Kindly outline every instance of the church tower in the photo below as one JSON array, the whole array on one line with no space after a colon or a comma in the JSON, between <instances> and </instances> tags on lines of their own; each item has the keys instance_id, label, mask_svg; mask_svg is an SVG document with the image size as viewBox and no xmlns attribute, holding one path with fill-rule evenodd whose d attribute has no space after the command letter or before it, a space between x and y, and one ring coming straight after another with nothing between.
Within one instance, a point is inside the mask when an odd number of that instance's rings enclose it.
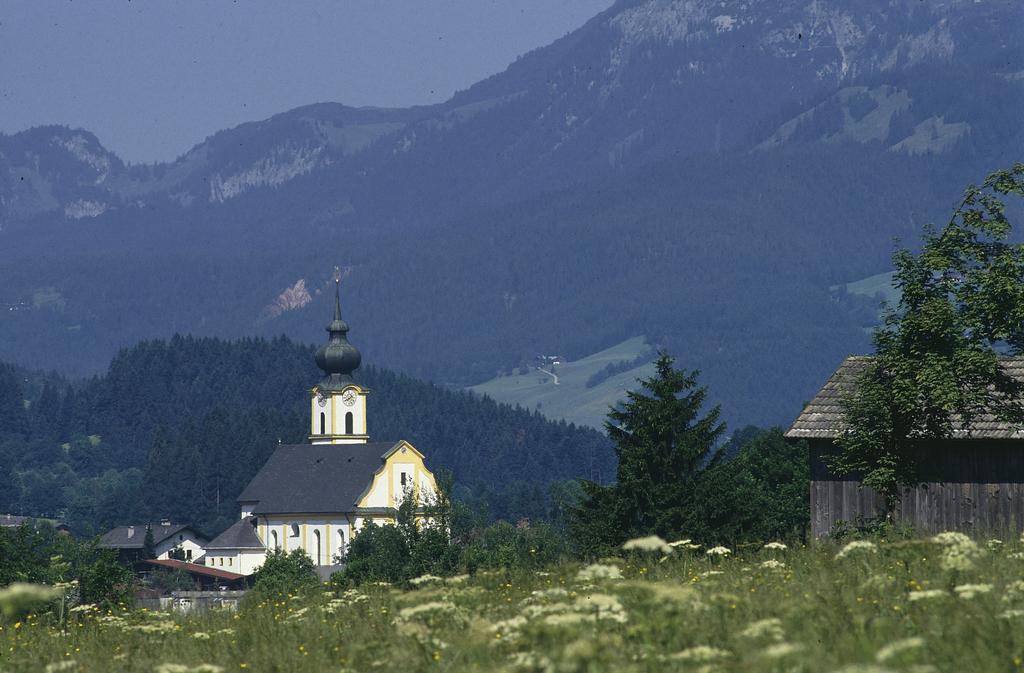
<instances>
[{"instance_id":1,"label":"church tower","mask_svg":"<svg viewBox=\"0 0 1024 673\"><path fill-rule=\"evenodd\" d=\"M311 429L309 439L312 444L343 444L364 443L368 441L366 414L366 399L368 391L353 380L352 373L360 366L361 356L359 350L347 341L348 325L341 319L340 298L340 271L336 268L334 277L336 286L334 319L326 328L329 334L328 341L317 350L315 357L316 364L325 372L325 378L311 389Z\"/></svg>"}]
</instances>

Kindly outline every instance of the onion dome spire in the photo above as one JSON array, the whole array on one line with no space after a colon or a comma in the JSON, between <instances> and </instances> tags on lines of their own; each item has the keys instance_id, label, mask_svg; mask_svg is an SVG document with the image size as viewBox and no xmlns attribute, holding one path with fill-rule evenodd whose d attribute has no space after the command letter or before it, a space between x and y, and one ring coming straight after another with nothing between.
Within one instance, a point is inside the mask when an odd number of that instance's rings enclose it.
<instances>
[{"instance_id":1,"label":"onion dome spire","mask_svg":"<svg viewBox=\"0 0 1024 673\"><path fill-rule=\"evenodd\" d=\"M336 287L334 318L326 328L329 334L328 342L318 349L315 356L316 365L327 374L318 386L323 390L339 390L353 382L352 372L360 366L361 355L358 349L347 341L349 326L341 317L340 300L340 287L341 273L339 268L335 267L334 279Z\"/></svg>"}]
</instances>

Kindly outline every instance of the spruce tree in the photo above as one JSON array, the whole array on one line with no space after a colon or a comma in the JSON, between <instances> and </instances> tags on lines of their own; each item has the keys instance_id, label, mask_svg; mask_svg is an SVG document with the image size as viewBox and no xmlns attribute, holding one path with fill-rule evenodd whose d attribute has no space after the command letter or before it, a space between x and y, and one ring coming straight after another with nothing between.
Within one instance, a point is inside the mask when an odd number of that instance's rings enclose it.
<instances>
[{"instance_id":1,"label":"spruce tree","mask_svg":"<svg viewBox=\"0 0 1024 673\"><path fill-rule=\"evenodd\" d=\"M143 547L143 558L148 560L156 558L155 543L153 531L151 526L147 524Z\"/></svg>"},{"instance_id":2,"label":"spruce tree","mask_svg":"<svg viewBox=\"0 0 1024 673\"><path fill-rule=\"evenodd\" d=\"M657 359L655 376L641 381L641 390L628 392L626 402L619 408L610 410L605 428L614 443L618 463L616 484L607 487L584 481L584 502L574 510L572 528L577 543L583 552L595 552L615 545L631 537L649 534L671 535L681 532L694 479L711 458L724 429L718 406L702 415L707 395L706 389L697 385L698 373L674 368L674 359L662 351Z\"/></svg>"}]
</instances>

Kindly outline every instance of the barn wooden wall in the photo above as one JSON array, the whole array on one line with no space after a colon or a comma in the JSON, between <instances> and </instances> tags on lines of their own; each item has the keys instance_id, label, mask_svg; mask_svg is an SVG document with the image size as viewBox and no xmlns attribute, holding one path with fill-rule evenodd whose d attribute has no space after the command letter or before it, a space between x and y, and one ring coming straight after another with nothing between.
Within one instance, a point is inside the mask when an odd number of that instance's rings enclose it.
<instances>
[{"instance_id":1,"label":"barn wooden wall","mask_svg":"<svg viewBox=\"0 0 1024 673\"><path fill-rule=\"evenodd\" d=\"M1016 440L986 441L941 442L922 451L922 476L925 480L919 487L905 490L895 517L926 533L954 530L1002 535L1017 534L1024 529L1024 442ZM861 486L855 478L838 478L830 474L823 458L832 448L831 443L814 443L811 448L811 530L814 537L826 536L838 521L854 521L858 515L867 518L876 516L882 511L883 499L872 490Z\"/></svg>"}]
</instances>

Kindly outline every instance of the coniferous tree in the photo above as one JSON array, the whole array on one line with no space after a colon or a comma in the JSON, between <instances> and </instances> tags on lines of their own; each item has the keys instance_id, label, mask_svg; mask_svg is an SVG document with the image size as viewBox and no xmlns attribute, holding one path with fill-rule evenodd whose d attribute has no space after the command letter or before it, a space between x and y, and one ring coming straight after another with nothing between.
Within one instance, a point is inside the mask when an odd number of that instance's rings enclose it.
<instances>
[{"instance_id":1,"label":"coniferous tree","mask_svg":"<svg viewBox=\"0 0 1024 673\"><path fill-rule=\"evenodd\" d=\"M0 364L0 437L4 436L23 437L28 429L27 416L24 404L24 394L16 372L12 366Z\"/></svg>"},{"instance_id":2,"label":"coniferous tree","mask_svg":"<svg viewBox=\"0 0 1024 673\"><path fill-rule=\"evenodd\" d=\"M143 547L143 558L148 560L156 558L155 543L152 526L148 525L147 524Z\"/></svg>"},{"instance_id":3,"label":"coniferous tree","mask_svg":"<svg viewBox=\"0 0 1024 673\"><path fill-rule=\"evenodd\" d=\"M627 400L621 407L610 412L605 427L614 444L618 460L617 479L614 485L606 486L584 481L585 500L575 509L571 529L582 551L596 551L619 543L631 537L653 533L669 535L680 531L686 520L685 512L694 481L700 470L711 458L724 429L718 406L702 415L708 391L697 384L698 373L673 368L674 359L663 352L657 358L655 376L640 381L642 390L627 392Z\"/></svg>"}]
</instances>

